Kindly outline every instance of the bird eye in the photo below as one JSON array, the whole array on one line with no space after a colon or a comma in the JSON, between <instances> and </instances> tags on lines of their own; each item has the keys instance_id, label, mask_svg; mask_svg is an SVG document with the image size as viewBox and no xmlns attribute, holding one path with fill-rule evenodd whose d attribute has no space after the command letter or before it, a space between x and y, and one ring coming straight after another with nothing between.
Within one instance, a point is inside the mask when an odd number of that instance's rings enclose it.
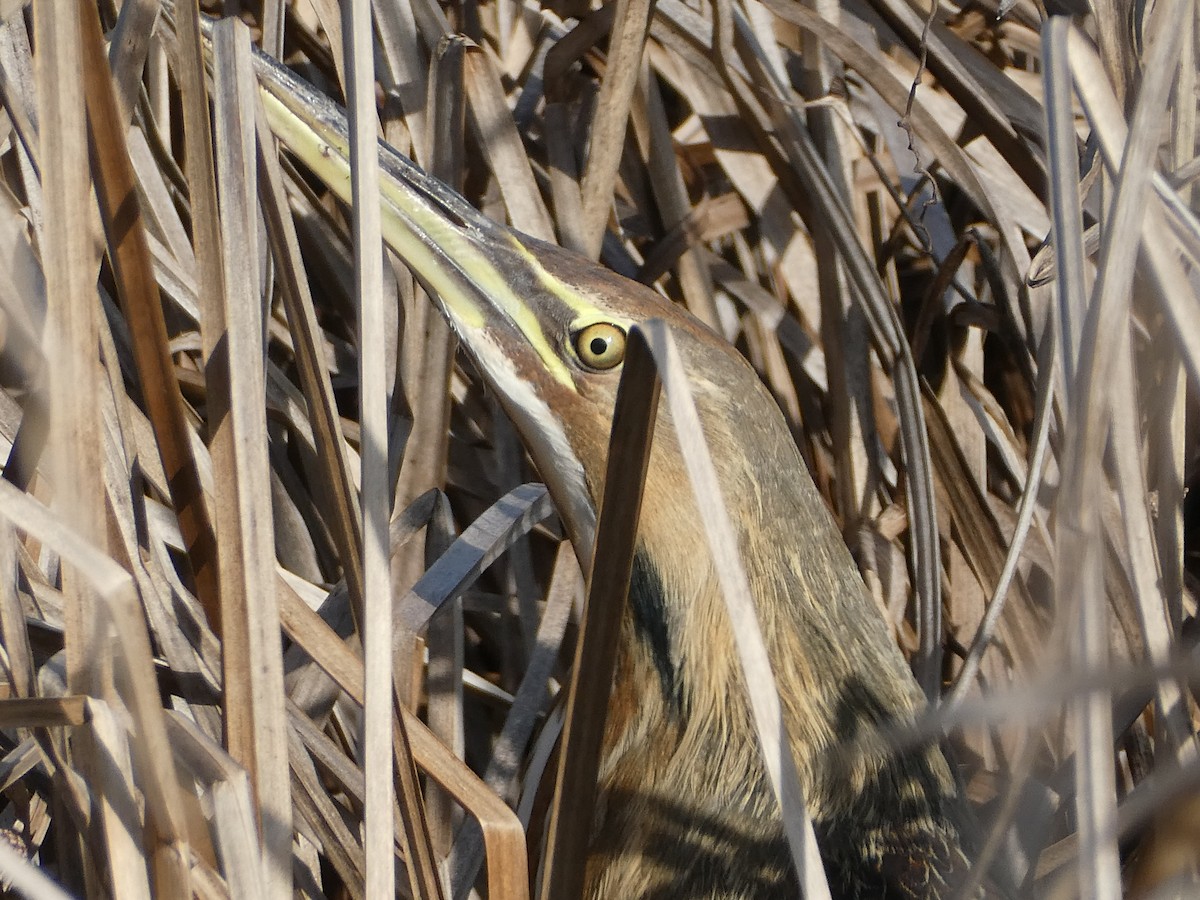
<instances>
[{"instance_id":1,"label":"bird eye","mask_svg":"<svg viewBox=\"0 0 1200 900\"><path fill-rule=\"evenodd\" d=\"M584 365L594 370L609 370L619 365L625 359L626 335L623 329L610 323L596 323L585 327L574 334L574 347L579 358Z\"/></svg>"}]
</instances>

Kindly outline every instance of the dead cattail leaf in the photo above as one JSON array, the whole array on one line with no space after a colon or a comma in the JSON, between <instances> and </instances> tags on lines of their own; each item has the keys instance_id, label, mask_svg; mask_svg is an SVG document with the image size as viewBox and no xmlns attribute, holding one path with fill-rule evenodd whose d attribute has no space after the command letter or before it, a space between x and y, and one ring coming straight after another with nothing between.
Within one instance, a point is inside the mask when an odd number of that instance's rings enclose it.
<instances>
[{"instance_id":1,"label":"dead cattail leaf","mask_svg":"<svg viewBox=\"0 0 1200 900\"><path fill-rule=\"evenodd\" d=\"M594 827L610 810L582 800L595 780L612 677L592 624L581 619L582 567L591 572L591 609L620 635L626 566L606 569L583 522L601 496L626 510L600 532L637 555L638 465L653 425L618 419L608 480L568 496L574 430L534 467L520 442L562 399L513 409L512 386L536 384L538 367L514 368L508 381L462 356L432 300L477 283L517 311L552 285L495 222L583 251L685 307L744 353L770 391L875 600L935 705L908 729L859 738L907 746L942 734L953 744L982 828L970 887L1000 880L1013 895L1113 897L1195 892L1195 584L1196 387L1200 384L1197 31L1193 3L751 3L378 3L283 0L238 5L241 24L204 19L228 3L0 1L0 720L0 879L17 892L111 896L387 896L394 881L419 896L515 898L577 895ZM766 661L752 634L771 624L737 580L746 550L716 536L703 563L723 584L743 639L729 657L749 690L723 699L754 709L807 886L823 888L776 707L791 659ZM756 496L701 471L726 439L687 422L687 390L714 374L681 370L653 327L656 375L634 373L645 401L657 376L668 387L657 438L679 444L680 489L696 467L698 521L672 523L690 534L737 525ZM369 202L352 200L349 132L327 99L355 107L357 179L374 166L378 134L452 187L425 181L388 150ZM573 318L543 331L546 365L581 325ZM796 521L761 539L783 545L810 525ZM570 774L565 801L549 802L559 769ZM250 40L291 70L274 69L247 51ZM636 336L627 368L649 362Z\"/></svg>"}]
</instances>

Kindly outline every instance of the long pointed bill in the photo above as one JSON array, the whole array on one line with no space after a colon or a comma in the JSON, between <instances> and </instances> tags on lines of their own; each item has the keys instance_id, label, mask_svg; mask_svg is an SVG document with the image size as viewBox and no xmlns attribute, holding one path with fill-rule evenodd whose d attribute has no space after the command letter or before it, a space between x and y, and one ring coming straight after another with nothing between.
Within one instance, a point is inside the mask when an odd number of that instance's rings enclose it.
<instances>
[{"instance_id":1,"label":"long pointed bill","mask_svg":"<svg viewBox=\"0 0 1200 900\"><path fill-rule=\"evenodd\" d=\"M577 392L575 380L530 304L531 294L551 295L556 305L581 317L593 309L586 298L550 273L511 231L484 216L454 191L381 141L380 149L383 238L433 294L450 323L517 424L559 506L559 511L582 560L590 557L595 515L581 465L546 397L552 391ZM269 125L279 140L344 202L352 202L346 116L334 103L270 58L256 52L255 64Z\"/></svg>"},{"instance_id":2,"label":"long pointed bill","mask_svg":"<svg viewBox=\"0 0 1200 900\"><path fill-rule=\"evenodd\" d=\"M510 286L515 279L532 280L569 298L570 292L540 266L530 252L509 231L481 214L460 196L385 143L379 141L384 240L437 295L455 322L469 328L483 328L492 316L502 315L517 326L537 351L551 376L570 385L571 375L546 340L536 319ZM273 131L285 146L345 202L350 203L349 137L345 114L334 103L267 57L257 53L255 59L264 105Z\"/></svg>"}]
</instances>

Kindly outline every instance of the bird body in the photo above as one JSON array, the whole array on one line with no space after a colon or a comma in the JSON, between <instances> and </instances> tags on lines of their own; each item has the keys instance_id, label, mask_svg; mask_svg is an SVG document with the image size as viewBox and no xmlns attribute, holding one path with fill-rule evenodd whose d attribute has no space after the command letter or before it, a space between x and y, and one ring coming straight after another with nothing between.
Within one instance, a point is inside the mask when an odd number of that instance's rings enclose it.
<instances>
[{"instance_id":1,"label":"bird body","mask_svg":"<svg viewBox=\"0 0 1200 900\"><path fill-rule=\"evenodd\" d=\"M910 720L925 702L809 475L777 406L751 367L725 340L648 288L625 281L556 248L537 246L539 263L620 324L658 318L668 325L689 381L732 519L782 703L785 726L835 896L938 896L938 880L950 881L965 861L959 849L960 804L954 780L938 748L929 745L896 757L871 738L874 730ZM775 897L795 884L792 864L759 749L730 625L668 409L660 411L645 486L637 554L619 655L600 776L600 806L589 872L590 897ZM618 372L582 373L577 402L592 408L562 416L575 424L571 437L595 503L599 503ZM582 422L595 423L595 433L580 434ZM542 471L554 463L534 458Z\"/></svg>"},{"instance_id":2,"label":"bird body","mask_svg":"<svg viewBox=\"0 0 1200 900\"><path fill-rule=\"evenodd\" d=\"M661 319L670 330L691 385L709 449L731 513L782 705L784 723L834 897L943 897L965 868L961 836L964 810L948 765L935 744L892 753L877 736L878 730L913 720L924 701L806 469L778 409L751 367L725 340L651 290L569 252L515 234L481 215L460 196L381 143L384 237L424 282L512 420L548 488L581 558L589 556L601 496L625 334L637 323ZM776 801L767 781L731 630L668 410L659 413L646 481L629 605L624 619L599 780L599 799L587 871L587 897L697 900L780 897L795 893L796 880ZM345 125L333 105L277 66L260 58L258 68L271 127L290 150L348 201Z\"/></svg>"}]
</instances>

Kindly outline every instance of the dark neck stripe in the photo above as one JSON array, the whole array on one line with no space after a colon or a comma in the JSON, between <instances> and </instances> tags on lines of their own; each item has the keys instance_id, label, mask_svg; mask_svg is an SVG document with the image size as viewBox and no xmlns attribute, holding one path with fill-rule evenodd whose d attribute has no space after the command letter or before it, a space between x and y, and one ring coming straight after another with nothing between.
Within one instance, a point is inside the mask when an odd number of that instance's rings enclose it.
<instances>
[{"instance_id":1,"label":"dark neck stripe","mask_svg":"<svg viewBox=\"0 0 1200 900\"><path fill-rule=\"evenodd\" d=\"M629 604L636 635L647 645L659 676L662 693L667 706L678 716L683 713L683 689L678 669L671 651L669 619L664 587L658 570L643 550L639 549L635 554L629 592Z\"/></svg>"}]
</instances>

